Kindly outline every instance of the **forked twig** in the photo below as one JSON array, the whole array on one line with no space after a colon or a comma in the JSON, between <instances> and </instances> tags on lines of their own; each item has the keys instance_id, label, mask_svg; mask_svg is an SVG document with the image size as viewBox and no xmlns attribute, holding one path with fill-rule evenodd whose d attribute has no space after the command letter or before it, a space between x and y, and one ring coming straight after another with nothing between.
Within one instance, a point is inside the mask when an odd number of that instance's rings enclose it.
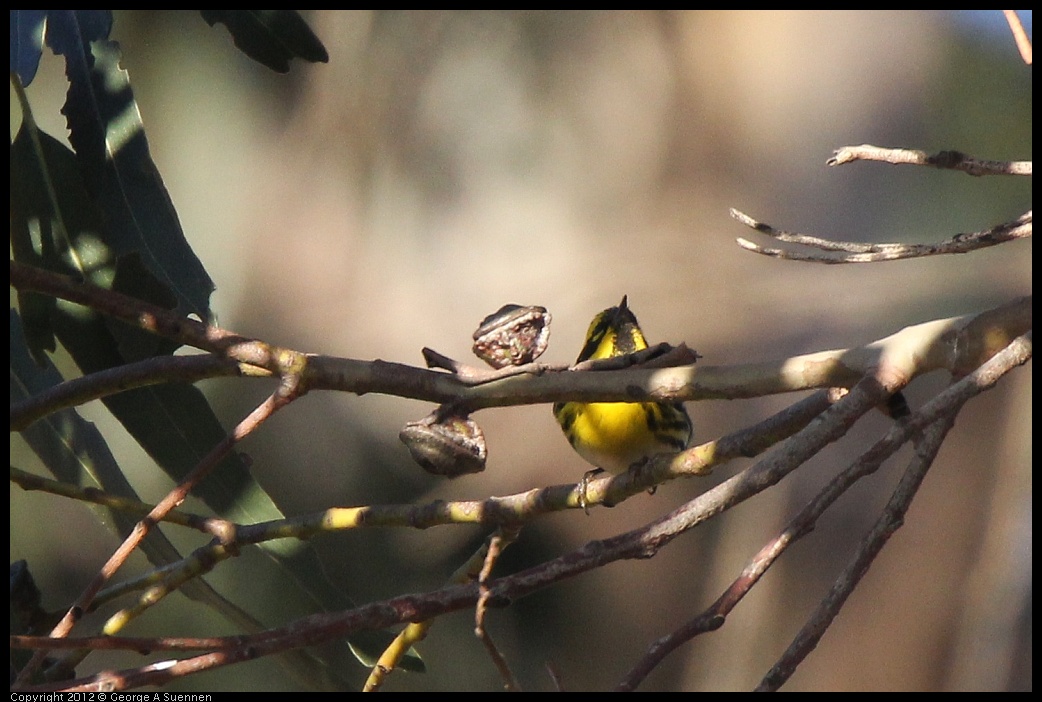
<instances>
[{"instance_id":1,"label":"forked twig","mask_svg":"<svg viewBox=\"0 0 1042 702\"><path fill-rule=\"evenodd\" d=\"M779 229L732 208L729 212L733 218L758 232L783 242L812 247L832 254L827 255L764 247L743 238L738 238L737 242L741 247L762 255L783 259L828 264L842 264L887 261L947 254L960 254L997 245L1012 240L1031 236L1033 224L1031 210L1016 219L982 231L958 234L945 241L932 244L870 243L829 240Z\"/></svg>"}]
</instances>

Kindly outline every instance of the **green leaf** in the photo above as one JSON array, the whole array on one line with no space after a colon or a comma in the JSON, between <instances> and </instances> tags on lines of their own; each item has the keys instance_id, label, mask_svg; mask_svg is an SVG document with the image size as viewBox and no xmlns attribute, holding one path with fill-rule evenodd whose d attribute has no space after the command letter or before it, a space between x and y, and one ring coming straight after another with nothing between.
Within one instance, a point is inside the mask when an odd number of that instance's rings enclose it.
<instances>
[{"instance_id":1,"label":"green leaf","mask_svg":"<svg viewBox=\"0 0 1042 702\"><path fill-rule=\"evenodd\" d=\"M111 453L105 440L93 423L83 420L74 409L64 409L34 423L20 433L55 479L74 485L97 487L112 495L141 501ZM43 367L34 363L28 354L17 311L10 311L10 402L20 402L61 382L63 378L48 359ZM179 592L200 603L211 607L240 631L254 633L264 630L266 626L218 592L202 578L195 578L179 586ZM302 682L314 685L319 681L328 689L335 687L327 667L307 651L291 651L276 657L288 672ZM152 565L159 567L181 560L182 556L160 529L153 529L140 547ZM88 507L97 514L100 522L109 526L119 539L123 539L138 521L137 517L99 505L87 503Z\"/></svg>"},{"instance_id":2,"label":"green leaf","mask_svg":"<svg viewBox=\"0 0 1042 702\"><path fill-rule=\"evenodd\" d=\"M176 299L165 285L155 277L145 265L137 251L118 257L112 282L113 290L158 306L172 311L176 306ZM181 344L155 335L106 316L105 321L110 331L117 340L120 356L128 362L146 359L155 356L172 354Z\"/></svg>"},{"instance_id":3,"label":"green leaf","mask_svg":"<svg viewBox=\"0 0 1042 702\"><path fill-rule=\"evenodd\" d=\"M17 260L75 276L208 320L213 283L185 239L175 211L152 159L127 76L119 67L119 46L107 39L112 18L106 11L49 11L46 43L65 59L70 88L64 108L75 153L33 127L27 118L11 149L11 213L12 249ZM194 386L173 384L135 389L104 398L103 403L172 480L179 483L226 434L202 393ZM27 318L22 324L31 338L19 340L42 364L57 338L84 373L117 367L132 359L172 352L171 343L142 338L138 332L75 304L20 295ZM330 582L312 548L293 539L260 544L260 550L273 558L258 567L257 579L287 593L281 615L352 606L340 585ZM221 516L240 523L253 523L280 519L283 515L236 454L230 454L193 493ZM321 58L284 15L260 15L297 55L326 61L322 45L303 27L319 47ZM40 441L67 459L83 460L80 453L62 448L62 438L47 418L29 428L44 432ZM326 685L337 673L326 668L306 675L313 684ZM107 450L103 439L81 427L81 436L94 435L97 450ZM113 461L110 484L125 478ZM357 643L358 648L371 652L371 644ZM376 632L385 643L390 640L386 632ZM231 616L230 602L223 609Z\"/></svg>"},{"instance_id":4,"label":"green leaf","mask_svg":"<svg viewBox=\"0 0 1042 702\"><path fill-rule=\"evenodd\" d=\"M112 255L101 242L101 214L85 190L74 155L67 147L45 133L32 131L31 120L25 119L10 149L10 193L11 245L14 260L52 271L86 278L106 288L112 276ZM55 299L33 293L18 293L27 342L38 363L44 364L44 351L53 351L55 347L51 319L56 303Z\"/></svg>"},{"instance_id":5,"label":"green leaf","mask_svg":"<svg viewBox=\"0 0 1042 702\"><path fill-rule=\"evenodd\" d=\"M119 275L123 278L116 286L162 304L165 287L157 287L133 255L125 256L115 265L110 247L103 245L98 231L100 217L81 181L74 156L63 144L40 132L42 163L24 127L11 147L12 194L11 203L12 248L19 260L112 286ZM191 385L165 385L136 389L105 398L104 404L173 481L179 482L226 434L202 393ZM258 577L287 592L287 605L283 614L352 607L344 589L330 582L314 549L293 539L262 543L259 548L275 560L257 564ZM36 319L47 334L54 334L85 374L122 365L128 352L112 329L120 325L86 308L38 296L44 304ZM193 493L220 515L242 524L281 519L283 514L249 472L237 454L231 454ZM351 639L356 649L375 656L391 639L385 631ZM313 671L306 676L312 683L325 685L333 672L325 668L322 676ZM19 343L26 359L27 340L12 332L12 360ZM51 433L52 451L63 454L62 439ZM115 465L108 486L126 480ZM415 659L409 658L409 669L416 669ZM53 200L45 194L52 188ZM290 608L289 598L298 604Z\"/></svg>"},{"instance_id":6,"label":"green leaf","mask_svg":"<svg viewBox=\"0 0 1042 702\"><path fill-rule=\"evenodd\" d=\"M26 428L21 434L55 479L74 485L98 487L113 495L140 500L111 453L105 440L92 423L82 419L75 410L65 409L50 415ZM48 360L42 368L30 361L16 310L10 311L10 402L19 402L59 384L64 379ZM161 566L180 559L181 555L157 529L144 541L143 550L153 565ZM123 538L133 527L138 518L91 503L90 508L97 513L101 522L110 526L119 538Z\"/></svg>"},{"instance_id":7,"label":"green leaf","mask_svg":"<svg viewBox=\"0 0 1042 702\"><path fill-rule=\"evenodd\" d=\"M107 40L107 26L94 14L84 11L51 11L47 33L47 45L64 58L70 87L62 112L67 118L71 141L86 189L105 219L100 241L117 257L136 251L154 277L176 296L179 312L197 314L203 321L210 319L209 298L215 286L186 240L174 208L150 153L140 116L127 73L118 66L121 56L117 43Z\"/></svg>"}]
</instances>

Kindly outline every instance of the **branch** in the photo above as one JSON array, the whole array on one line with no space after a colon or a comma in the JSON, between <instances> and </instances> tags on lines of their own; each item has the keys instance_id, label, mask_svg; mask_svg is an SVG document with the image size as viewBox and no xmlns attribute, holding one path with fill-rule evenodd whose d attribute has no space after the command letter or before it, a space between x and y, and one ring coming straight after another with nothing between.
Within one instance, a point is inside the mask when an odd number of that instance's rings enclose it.
<instances>
[{"instance_id":1,"label":"branch","mask_svg":"<svg viewBox=\"0 0 1042 702\"><path fill-rule=\"evenodd\" d=\"M903 421L894 424L883 437L867 450L849 467L834 479L806 506L749 563L738 577L710 607L676 630L654 642L643 657L619 684L619 691L633 690L670 653L695 636L720 628L730 613L788 547L811 532L818 518L857 481L875 472L882 463L925 428L950 422L966 402L981 393L992 388L1002 376L1030 359L1032 353L1030 333L1014 341L972 373L936 396ZM813 619L817 627L812 645L798 649L804 657L821 636L845 599L845 595L840 599L830 599L832 608L826 622L824 615ZM888 517L889 536L900 524L900 514L890 511ZM927 469L929 460L913 463L909 471ZM851 590L859 579L840 580ZM917 455L932 458L932 453L919 447ZM785 667L790 675L798 661L794 661ZM865 558L864 552L860 552L856 560ZM873 556L883 544L877 543Z\"/></svg>"},{"instance_id":2,"label":"branch","mask_svg":"<svg viewBox=\"0 0 1042 702\"><path fill-rule=\"evenodd\" d=\"M835 151L833 156L826 161L826 165L833 166L842 165L861 160L876 161L899 165L914 165L961 171L973 176L994 175L1007 175L1030 176L1032 172L1032 161L999 161L976 159L958 151L948 150L929 155L919 150L888 148L864 144L857 146L847 146Z\"/></svg>"},{"instance_id":3,"label":"branch","mask_svg":"<svg viewBox=\"0 0 1042 702\"><path fill-rule=\"evenodd\" d=\"M94 600L96 605L136 590L146 589L136 605L125 608L114 615L112 628L119 628L116 623L137 615L191 579L205 575L226 559L240 555L245 546L272 540L290 538L305 540L319 534L370 527L404 526L419 529L451 524L500 525L504 530L515 528L547 512L578 508L578 493L576 484L566 484L480 501L436 501L423 505L412 504L333 508L316 513L249 525L240 525L220 520L205 520L206 531L216 535L214 541L197 549L182 559L98 593ZM714 466L738 457L752 457L804 427L836 399L823 392L803 400L761 423L692 449L660 466L674 474L637 469L611 480L599 481L590 493L599 502L607 494L614 503L647 489L657 481L708 474ZM189 526L197 526L201 518L169 520ZM133 503L132 510L147 512L153 508L149 505Z\"/></svg>"},{"instance_id":4,"label":"branch","mask_svg":"<svg viewBox=\"0 0 1042 702\"><path fill-rule=\"evenodd\" d=\"M136 388L170 382L191 383L208 378L240 376L271 377L271 372L259 368L215 355L206 354L186 356L159 356L93 373L63 382L24 400L10 405L10 426L12 431L21 431L37 420L57 411L85 404L90 401Z\"/></svg>"},{"instance_id":5,"label":"branch","mask_svg":"<svg viewBox=\"0 0 1042 702\"><path fill-rule=\"evenodd\" d=\"M1010 27L1019 51L1025 64L1032 65L1032 46L1031 41L1028 37L1019 17L1014 10L1002 10Z\"/></svg>"},{"instance_id":6,"label":"branch","mask_svg":"<svg viewBox=\"0 0 1042 702\"><path fill-rule=\"evenodd\" d=\"M1017 339L972 373L954 384L924 406L915 425L924 430L924 437L916 448L916 453L883 512L850 563L787 650L766 676L758 689L776 689L787 680L798 665L814 648L842 606L890 537L902 526L909 506L962 406L971 398L993 387L1006 373L1028 361L1032 355L1032 335L1029 333ZM927 425L931 417L936 419Z\"/></svg>"},{"instance_id":7,"label":"branch","mask_svg":"<svg viewBox=\"0 0 1042 702\"><path fill-rule=\"evenodd\" d=\"M26 691L62 690L67 691L86 691L126 689L143 685L160 685L187 673L236 663L285 650L341 638L361 629L380 629L402 623L426 620L445 613L473 607L483 598L482 588L474 582L419 595L407 595L341 612L309 615L281 628L237 637L238 647L166 664L160 671L151 666L137 670L104 673L75 680L21 688ZM497 606L614 561L649 557L676 537L721 511L721 502L732 505L774 484L800 463L786 451L782 464L789 469L779 472L776 459L763 462L695 499L674 512L639 529L601 541L590 542L577 550L516 574L488 582L488 605ZM890 390L875 379L870 377L825 412L821 421L811 424L802 431L814 440L797 443L810 453L802 454L802 461L814 454L813 446L821 447L838 437L858 417L886 398Z\"/></svg>"},{"instance_id":8,"label":"branch","mask_svg":"<svg viewBox=\"0 0 1042 702\"><path fill-rule=\"evenodd\" d=\"M548 367L473 385L447 373L378 360L370 361L306 354L212 327L155 306L57 274L11 262L12 287L65 298L171 339L200 348L230 360L299 382L301 391L324 389L362 394L377 393L453 405L465 413L487 408L569 401L688 401L706 399L735 399L822 388L851 386L884 361L895 365L909 380L923 373L944 369L956 371L997 339L1012 339L1031 328L1031 297L1021 298L982 314L938 320L906 328L890 336L860 347L832 350L764 363L727 366L642 367L592 372L565 371ZM987 316L986 329L973 324Z\"/></svg>"},{"instance_id":9,"label":"branch","mask_svg":"<svg viewBox=\"0 0 1042 702\"><path fill-rule=\"evenodd\" d=\"M823 447L843 434L853 421L886 398L895 388L884 378L868 377L796 436L785 448L663 517L639 529L601 541L591 542L575 551L519 573L487 583L489 604L497 606L610 562L625 559L650 557L674 538L733 505L774 484ZM39 691L61 689L72 691L131 688L146 684L158 685L189 672L223 666L291 648L312 645L335 638L340 638L360 629L383 628L400 623L425 620L452 611L473 607L483 598L482 590L474 583L449 587L421 595L407 595L342 612L311 615L281 628L257 634L225 638L220 650L185 660L118 673L105 673L74 681L24 688ZM1030 358L1030 337L1021 340L963 380L953 385L906 422L893 426L890 435L907 437L923 422L934 419L929 409L944 404L947 412L954 395L963 401L994 385L1004 371Z\"/></svg>"},{"instance_id":10,"label":"branch","mask_svg":"<svg viewBox=\"0 0 1042 702\"><path fill-rule=\"evenodd\" d=\"M84 612L88 611L99 590L126 561L155 525L184 501L194 486L206 476L235 445L253 431L276 411L290 402L295 397L293 388L288 382L251 413L190 472L181 483L173 488L137 525L110 557L52 630L49 636L59 638L66 637ZM23 685L36 672L49 651L39 649L19 674L14 684ZM130 618L130 614L120 619L112 619L106 627L106 633L116 633Z\"/></svg>"},{"instance_id":11,"label":"branch","mask_svg":"<svg viewBox=\"0 0 1042 702\"><path fill-rule=\"evenodd\" d=\"M851 563L839 577L833 587L781 657L766 675L756 691L775 691L790 678L798 666L815 647L887 541L902 524L909 506L954 422L961 405L952 408L926 429L915 455L879 519L862 544Z\"/></svg>"},{"instance_id":12,"label":"branch","mask_svg":"<svg viewBox=\"0 0 1042 702\"><path fill-rule=\"evenodd\" d=\"M847 254L841 256L804 253L790 250L766 248L743 238L738 238L737 242L741 247L762 255L783 259L828 264L841 264L886 261L946 254L959 254L993 246L1015 239L1030 237L1032 233L1032 211L1027 212L1016 219L982 231L958 234L947 240L933 244L908 244L894 243L874 244L855 242L833 241L778 229L732 208L729 212L733 218L756 231L780 241L813 247L823 251L840 252Z\"/></svg>"},{"instance_id":13,"label":"branch","mask_svg":"<svg viewBox=\"0 0 1042 702\"><path fill-rule=\"evenodd\" d=\"M507 547L516 541L520 534L520 528L516 525L511 525L497 531L488 542L488 547L480 569L476 576L480 587L481 595L475 609L475 636L483 643L503 681L504 691L523 691L511 669L506 659L495 644L485 626L485 619L492 594L488 586L494 565Z\"/></svg>"},{"instance_id":14,"label":"branch","mask_svg":"<svg viewBox=\"0 0 1042 702\"><path fill-rule=\"evenodd\" d=\"M154 509L155 505L114 495L97 488L69 484L29 473L10 466L10 482L27 491L39 491L96 504L144 517ZM215 517L207 517L178 510L173 510L163 516L162 521L193 529L220 538L234 531L239 526L231 522Z\"/></svg>"}]
</instances>

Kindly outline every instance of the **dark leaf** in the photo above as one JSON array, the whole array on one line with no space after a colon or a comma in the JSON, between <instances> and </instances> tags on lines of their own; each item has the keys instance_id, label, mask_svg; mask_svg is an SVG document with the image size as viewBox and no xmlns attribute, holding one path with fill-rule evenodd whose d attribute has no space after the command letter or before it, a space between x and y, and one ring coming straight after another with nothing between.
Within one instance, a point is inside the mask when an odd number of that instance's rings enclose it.
<instances>
[{"instance_id":1,"label":"dark leaf","mask_svg":"<svg viewBox=\"0 0 1042 702\"><path fill-rule=\"evenodd\" d=\"M177 305L177 299L164 284L156 278L146 266L137 251L118 257L112 282L113 290L172 311ZM117 340L121 357L129 362L146 359L153 356L172 354L179 346L178 342L171 341L106 316L105 321L113 335Z\"/></svg>"},{"instance_id":2,"label":"dark leaf","mask_svg":"<svg viewBox=\"0 0 1042 702\"><path fill-rule=\"evenodd\" d=\"M38 132L39 152L28 132L28 121L24 121L10 149L10 214L12 255L17 261L56 272L82 277L101 284L112 276L112 259L102 242L100 213L84 188L75 156L66 146L44 132ZM51 324L51 315L56 303L55 299L33 293L18 293L22 322L31 352L40 364L44 364L44 351L54 351L55 345Z\"/></svg>"},{"instance_id":3,"label":"dark leaf","mask_svg":"<svg viewBox=\"0 0 1042 702\"><path fill-rule=\"evenodd\" d=\"M74 485L99 487L109 494L136 500L141 500L111 453L104 438L92 423L85 420L73 409L64 409L34 423L20 433L55 479ZM64 380L48 359L42 368L33 363L28 356L17 313L11 309L10 330L10 399L14 404L55 385ZM270 626L259 621L221 594L202 578L194 578L179 586L179 592L196 601L211 607L240 632L256 633ZM327 667L306 650L286 652L276 659L302 684L309 684L314 688L343 686L340 682L327 680L331 675ZM142 550L154 566L158 567L181 560L182 556L161 530L154 528L142 544ZM96 505L88 505L98 514L100 522L112 528L118 538L123 538L132 528L139 518L125 512ZM298 588L287 564L277 558L273 561L261 559L254 566L264 573L265 580L293 590ZM12 566L12 597L19 570Z\"/></svg>"},{"instance_id":4,"label":"dark leaf","mask_svg":"<svg viewBox=\"0 0 1042 702\"><path fill-rule=\"evenodd\" d=\"M117 43L106 40L108 26L101 15L84 11L51 11L46 42L65 59L70 88L63 112L67 118L70 135L86 188L104 216L103 243L116 256L137 252L153 276L177 296L179 311L196 314L203 320L209 320L209 297L215 286L186 240L163 182L150 156L148 144L127 74L119 66L120 54Z\"/></svg>"},{"instance_id":5,"label":"dark leaf","mask_svg":"<svg viewBox=\"0 0 1042 702\"><path fill-rule=\"evenodd\" d=\"M37 70L42 52L44 30L46 23L46 10L10 10L10 71L17 74L23 86L28 86L32 81Z\"/></svg>"},{"instance_id":6,"label":"dark leaf","mask_svg":"<svg viewBox=\"0 0 1042 702\"><path fill-rule=\"evenodd\" d=\"M296 11L282 10L199 10L203 18L211 27L219 22L224 23L232 36L235 46L252 59L277 72L284 73L289 71L289 60L295 57L311 62L328 62L328 53L320 41Z\"/></svg>"}]
</instances>

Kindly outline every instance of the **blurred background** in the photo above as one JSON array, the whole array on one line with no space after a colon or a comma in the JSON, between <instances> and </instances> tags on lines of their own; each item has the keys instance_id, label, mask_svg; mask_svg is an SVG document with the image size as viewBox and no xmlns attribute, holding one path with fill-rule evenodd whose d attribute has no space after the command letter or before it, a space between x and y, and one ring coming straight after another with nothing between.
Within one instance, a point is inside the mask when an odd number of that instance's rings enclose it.
<instances>
[{"instance_id":1,"label":"blurred background","mask_svg":"<svg viewBox=\"0 0 1042 702\"><path fill-rule=\"evenodd\" d=\"M867 343L915 323L985 310L1031 291L1030 243L1021 241L963 256L860 266L818 266L758 257L735 246L735 237L757 238L728 217L730 206L782 228L834 239L879 242L933 242L1012 219L1031 207L1031 181L875 164L825 168L832 150L852 144L960 151L985 159L1031 159L1031 82L1000 12L320 12L304 15L331 55L329 64L294 63L289 75L276 75L239 53L222 25L211 29L193 12L120 11L114 24L150 143L188 239L218 286L212 302L220 326L303 351L422 365L422 346L473 363L470 335L482 318L506 303L546 306L554 316L547 363L574 361L592 315L627 296L650 341L688 342L711 365L748 363ZM785 687L789 690L1018 690L1031 688L1031 366L966 406L909 514L819 646ZM866 418L845 438L780 485L674 542L652 560L618 563L491 613L489 628L526 690L554 689L544 665L551 661L569 691L613 686L651 643L708 606L797 509L888 426L882 415ZM475 416L489 440L487 471L448 482L424 474L396 438L403 423L426 416L431 406L397 398L316 392L278 416L244 446L258 478L289 516L335 506L477 498L578 481L588 466L570 449L546 405L483 411ZM682 647L646 681L645 690L742 690L755 685L788 644L878 516L910 457L904 453L841 500L812 534L789 551L718 631ZM370 530L315 539L332 578L360 603L439 586L485 535L477 528L440 528L422 532ZM610 510L553 515L527 528L496 571L504 574L645 523L751 464L736 460L709 478L673 483ZM74 597L115 544L114 537L66 502L32 494L15 508L52 515L53 533L20 529L11 536L11 558L30 558L53 596ZM500 683L466 612L442 618L420 648L430 672L391 677L390 690L489 690ZM689 403L699 442L763 419L796 398ZM173 690L290 690L295 685L265 660L182 680ZM48 53L28 94L38 121L53 136L64 138L62 64ZM218 588L279 624L279 594L254 581L245 562L230 562L212 577ZM178 597L129 634L229 634ZM265 381L227 380L204 387L229 428L272 390ZM158 500L168 487L135 445L116 448L145 499ZM938 374L913 382L908 399L917 406L949 382ZM85 412L112 439L122 431L99 409ZM357 679L365 670L343 658L339 675ZM77 529L75 552L60 546Z\"/></svg>"}]
</instances>

